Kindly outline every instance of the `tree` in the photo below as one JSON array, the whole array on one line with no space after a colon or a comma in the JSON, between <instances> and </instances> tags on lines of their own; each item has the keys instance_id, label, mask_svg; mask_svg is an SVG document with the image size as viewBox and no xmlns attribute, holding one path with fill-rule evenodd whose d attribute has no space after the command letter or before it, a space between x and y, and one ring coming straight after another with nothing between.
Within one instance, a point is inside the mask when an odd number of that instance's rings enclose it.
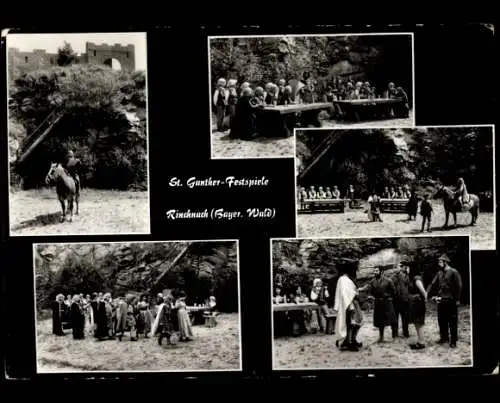
<instances>
[{"instance_id":1,"label":"tree","mask_svg":"<svg viewBox=\"0 0 500 403\"><path fill-rule=\"evenodd\" d=\"M76 62L77 60L77 56L72 47L70 43L66 42L65 41L63 47L59 48L58 47L58 51L57 64L60 66L67 66L72 64Z\"/></svg>"}]
</instances>

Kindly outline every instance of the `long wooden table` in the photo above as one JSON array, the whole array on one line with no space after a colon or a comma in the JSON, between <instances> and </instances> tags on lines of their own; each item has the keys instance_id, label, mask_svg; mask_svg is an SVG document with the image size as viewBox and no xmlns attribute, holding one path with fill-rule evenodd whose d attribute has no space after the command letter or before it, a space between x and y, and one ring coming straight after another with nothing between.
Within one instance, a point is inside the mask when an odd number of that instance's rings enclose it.
<instances>
[{"instance_id":1,"label":"long wooden table","mask_svg":"<svg viewBox=\"0 0 500 403\"><path fill-rule=\"evenodd\" d=\"M406 212L406 209L409 199L380 199L380 209L381 213L388 212Z\"/></svg>"},{"instance_id":2,"label":"long wooden table","mask_svg":"<svg viewBox=\"0 0 500 403\"><path fill-rule=\"evenodd\" d=\"M266 106L262 108L257 122L259 134L268 137L290 137L300 121L301 127L312 125L316 127L321 127L321 123L318 116L321 111L330 109L333 105L330 103L304 103L302 104L294 104L274 106ZM300 113L300 117L296 115Z\"/></svg>"},{"instance_id":3,"label":"long wooden table","mask_svg":"<svg viewBox=\"0 0 500 403\"><path fill-rule=\"evenodd\" d=\"M293 311L311 309L319 310L319 305L313 302L307 302L305 303L289 303L277 304L273 304L273 312L280 312Z\"/></svg>"},{"instance_id":4,"label":"long wooden table","mask_svg":"<svg viewBox=\"0 0 500 403\"><path fill-rule=\"evenodd\" d=\"M372 99L342 100L333 101L333 103L340 112L344 120L356 121L360 121L367 117L372 118L389 118L393 116L396 118L403 117L407 117L407 113L403 113L403 99L399 98L374 98Z\"/></svg>"}]
</instances>

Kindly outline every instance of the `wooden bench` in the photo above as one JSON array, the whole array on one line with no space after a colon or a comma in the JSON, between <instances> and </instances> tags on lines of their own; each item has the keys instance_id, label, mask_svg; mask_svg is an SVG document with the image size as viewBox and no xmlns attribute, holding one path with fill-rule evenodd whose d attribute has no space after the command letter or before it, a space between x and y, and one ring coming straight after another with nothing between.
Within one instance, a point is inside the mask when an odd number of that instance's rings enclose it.
<instances>
[{"instance_id":1,"label":"wooden bench","mask_svg":"<svg viewBox=\"0 0 500 403\"><path fill-rule=\"evenodd\" d=\"M321 127L321 123L319 119L319 113L323 110L327 110L332 107L332 103L307 103L303 104L295 104L272 106L266 106L259 110L257 121L257 130L260 135L268 137L288 137L293 135L293 131L297 126L304 127L311 125L315 127Z\"/></svg>"},{"instance_id":2,"label":"wooden bench","mask_svg":"<svg viewBox=\"0 0 500 403\"><path fill-rule=\"evenodd\" d=\"M409 199L380 199L380 209L381 213L395 212L400 213L405 213Z\"/></svg>"},{"instance_id":3,"label":"wooden bench","mask_svg":"<svg viewBox=\"0 0 500 403\"><path fill-rule=\"evenodd\" d=\"M334 212L344 213L345 208L345 204L344 200L340 199L305 199L300 201L299 210L300 213Z\"/></svg>"},{"instance_id":4,"label":"wooden bench","mask_svg":"<svg viewBox=\"0 0 500 403\"><path fill-rule=\"evenodd\" d=\"M325 334L334 334L335 332L334 330L335 328L336 314L332 313L327 313L329 314L325 315L326 321Z\"/></svg>"},{"instance_id":5,"label":"wooden bench","mask_svg":"<svg viewBox=\"0 0 500 403\"><path fill-rule=\"evenodd\" d=\"M220 314L217 312L207 312L203 314L203 316L205 320L205 326L208 327L212 328L217 326L217 316Z\"/></svg>"}]
</instances>

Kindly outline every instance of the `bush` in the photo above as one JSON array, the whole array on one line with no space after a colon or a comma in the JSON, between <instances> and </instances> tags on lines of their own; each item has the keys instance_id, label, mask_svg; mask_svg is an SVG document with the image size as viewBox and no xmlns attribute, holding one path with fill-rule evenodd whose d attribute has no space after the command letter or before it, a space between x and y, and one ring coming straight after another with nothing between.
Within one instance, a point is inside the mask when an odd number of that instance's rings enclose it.
<instances>
[{"instance_id":1,"label":"bush","mask_svg":"<svg viewBox=\"0 0 500 403\"><path fill-rule=\"evenodd\" d=\"M147 185L146 81L144 72L117 72L107 67L75 64L63 67L55 67L22 75L15 80L12 95L11 120L16 126L25 128L24 133L18 130L9 134L10 138L25 139L26 133L32 133L47 117L56 108L61 108L64 112L62 119L54 126L50 134L32 153L26 163L18 172L25 180L26 188L42 183L50 162L63 160L68 148L72 148L83 161L86 170L83 176L83 185L100 188L129 189L145 189Z\"/></svg>"}]
</instances>

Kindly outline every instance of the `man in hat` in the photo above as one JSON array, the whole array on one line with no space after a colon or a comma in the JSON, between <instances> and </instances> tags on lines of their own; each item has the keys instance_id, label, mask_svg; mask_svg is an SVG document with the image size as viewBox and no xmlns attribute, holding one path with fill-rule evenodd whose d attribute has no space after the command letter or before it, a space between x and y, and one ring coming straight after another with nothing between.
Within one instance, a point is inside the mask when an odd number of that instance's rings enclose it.
<instances>
[{"instance_id":1,"label":"man in hat","mask_svg":"<svg viewBox=\"0 0 500 403\"><path fill-rule=\"evenodd\" d=\"M80 182L79 175L81 168L81 160L75 157L73 150L69 150L67 154L66 159L63 166L71 177L74 179L77 193L79 193L80 187Z\"/></svg>"},{"instance_id":2,"label":"man in hat","mask_svg":"<svg viewBox=\"0 0 500 403\"><path fill-rule=\"evenodd\" d=\"M440 331L440 335L439 344L449 343L451 348L455 348L458 336L458 311L457 306L459 304L462 288L462 280L459 272L455 269L449 266L450 260L446 254L442 254L438 259L439 270L434 277L427 289L427 295L437 302L438 310L438 323Z\"/></svg>"},{"instance_id":3,"label":"man in hat","mask_svg":"<svg viewBox=\"0 0 500 403\"><path fill-rule=\"evenodd\" d=\"M395 322L392 328L392 334L393 338L398 337L399 321L399 316L401 316L402 327L403 333L403 337L408 338L409 336L409 318L410 304L409 289L410 285L409 270L410 262L408 257L404 256L399 263L399 271L395 273L393 279L396 291L396 294L394 298Z\"/></svg>"},{"instance_id":4,"label":"man in hat","mask_svg":"<svg viewBox=\"0 0 500 403\"><path fill-rule=\"evenodd\" d=\"M375 277L367 284L359 289L359 292L368 292L374 299L373 326L379 329L379 343L384 342L384 331L387 326L394 328L396 320L394 309L394 298L396 295L396 289L392 280L384 274L386 267L380 265L375 267Z\"/></svg>"}]
</instances>

